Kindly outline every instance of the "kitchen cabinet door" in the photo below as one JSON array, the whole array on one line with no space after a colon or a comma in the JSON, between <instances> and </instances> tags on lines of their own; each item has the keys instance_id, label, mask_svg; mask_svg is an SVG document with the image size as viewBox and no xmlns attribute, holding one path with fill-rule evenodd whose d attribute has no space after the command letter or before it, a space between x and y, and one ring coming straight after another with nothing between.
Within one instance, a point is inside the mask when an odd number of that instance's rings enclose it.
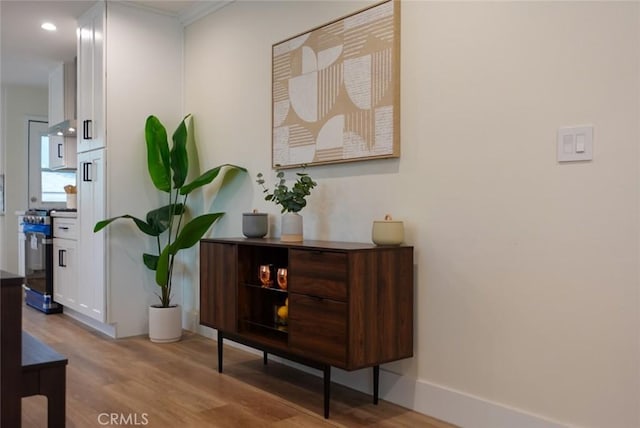
<instances>
[{"instance_id":1,"label":"kitchen cabinet door","mask_svg":"<svg viewBox=\"0 0 640 428\"><path fill-rule=\"evenodd\" d=\"M77 165L76 142L75 138L55 135L49 135L49 168L53 170L58 169L75 169Z\"/></svg>"},{"instance_id":2,"label":"kitchen cabinet door","mask_svg":"<svg viewBox=\"0 0 640 428\"><path fill-rule=\"evenodd\" d=\"M93 229L96 222L105 218L106 168L105 149L78 153L78 221L79 225L78 248L78 302L80 312L101 322L106 322L106 303L105 296L106 292L105 271L105 242L104 233L94 233Z\"/></svg>"},{"instance_id":3,"label":"kitchen cabinet door","mask_svg":"<svg viewBox=\"0 0 640 428\"><path fill-rule=\"evenodd\" d=\"M74 240L54 238L53 246L54 266L54 300L64 306L73 309L77 309L77 267L76 263L77 257L77 244Z\"/></svg>"},{"instance_id":4,"label":"kitchen cabinet door","mask_svg":"<svg viewBox=\"0 0 640 428\"><path fill-rule=\"evenodd\" d=\"M104 2L99 2L78 19L78 71L77 75L78 91L78 98L77 113L78 117L77 144L77 151L82 152L104 147L105 143L104 90L104 35L106 11Z\"/></svg>"}]
</instances>

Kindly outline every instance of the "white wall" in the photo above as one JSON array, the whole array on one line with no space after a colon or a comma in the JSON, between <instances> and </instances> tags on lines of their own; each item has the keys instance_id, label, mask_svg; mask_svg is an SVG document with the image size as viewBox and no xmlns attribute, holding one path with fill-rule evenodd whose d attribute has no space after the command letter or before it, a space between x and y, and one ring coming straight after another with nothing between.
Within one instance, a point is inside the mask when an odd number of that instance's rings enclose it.
<instances>
[{"instance_id":1,"label":"white wall","mask_svg":"<svg viewBox=\"0 0 640 428\"><path fill-rule=\"evenodd\" d=\"M110 1L107 5L106 71L107 169L107 217L130 214L145 220L147 212L166 204L162 194L154 188L147 171L144 129L146 118L153 113L166 125L169 139L182 116L182 27L176 18ZM148 332L147 306L158 302L154 276L142 263L142 251L155 252L153 239L143 234L130 222L122 222L108 227L108 259L109 319L117 323L117 337L145 334ZM174 294L176 303L180 303L180 289Z\"/></svg>"},{"instance_id":2,"label":"white wall","mask_svg":"<svg viewBox=\"0 0 640 428\"><path fill-rule=\"evenodd\" d=\"M567 425L628 428L640 426L639 404L639 188L640 15L638 3L579 2L402 2L401 114L402 158L308 168L319 184L303 213L307 238L369 242L371 221L389 213L405 221L407 242L415 246L416 278L415 358L386 366L384 370L402 374L400 379L418 390L422 385L465 393L482 403L513 408ZM229 214L213 231L214 236L240 236L241 212L255 208L272 213L272 223L277 223L277 208L266 203L253 180L258 170L270 174L271 44L361 8L361 2L245 2L234 3L185 29L185 111L194 113L201 163L207 166L231 161L249 167L250 174L239 187L240 197L223 205ZM558 127L591 123L595 128L594 161L559 165L555 158L555 140ZM446 404L413 402L410 406L467 426L515 426L507 420L465 419L465 406L446 412Z\"/></svg>"},{"instance_id":3,"label":"white wall","mask_svg":"<svg viewBox=\"0 0 640 428\"><path fill-rule=\"evenodd\" d=\"M0 217L0 268L13 272L18 273L17 237L18 223L15 211L27 209L28 177L28 151L26 117L41 117L46 120L48 113L48 89L44 87L15 86L8 85L2 87L2 131L0 142L0 174L5 173L5 215Z\"/></svg>"}]
</instances>

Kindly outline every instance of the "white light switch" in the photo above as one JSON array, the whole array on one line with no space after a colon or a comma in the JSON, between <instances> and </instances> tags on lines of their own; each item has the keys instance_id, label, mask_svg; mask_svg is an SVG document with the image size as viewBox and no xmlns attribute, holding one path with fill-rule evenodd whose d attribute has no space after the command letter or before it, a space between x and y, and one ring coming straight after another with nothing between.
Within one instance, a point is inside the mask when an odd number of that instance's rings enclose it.
<instances>
[{"instance_id":1,"label":"white light switch","mask_svg":"<svg viewBox=\"0 0 640 428\"><path fill-rule=\"evenodd\" d=\"M557 142L557 162L582 161L593 160L593 126L581 126L579 127L563 127L558 129Z\"/></svg>"},{"instance_id":2,"label":"white light switch","mask_svg":"<svg viewBox=\"0 0 640 428\"><path fill-rule=\"evenodd\" d=\"M565 154L569 154L573 153L574 149L574 137L572 134L568 134L563 136L563 151Z\"/></svg>"},{"instance_id":3,"label":"white light switch","mask_svg":"<svg viewBox=\"0 0 640 428\"><path fill-rule=\"evenodd\" d=\"M577 134L576 137L576 142L575 149L576 153L584 153L585 149L585 138L583 134Z\"/></svg>"}]
</instances>

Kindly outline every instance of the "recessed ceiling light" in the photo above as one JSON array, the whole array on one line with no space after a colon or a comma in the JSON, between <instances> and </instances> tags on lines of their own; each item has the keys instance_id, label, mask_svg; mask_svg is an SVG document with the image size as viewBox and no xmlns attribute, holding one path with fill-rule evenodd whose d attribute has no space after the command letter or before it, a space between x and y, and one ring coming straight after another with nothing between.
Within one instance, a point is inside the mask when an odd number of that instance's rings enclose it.
<instances>
[{"instance_id":1,"label":"recessed ceiling light","mask_svg":"<svg viewBox=\"0 0 640 428\"><path fill-rule=\"evenodd\" d=\"M48 22L44 22L41 26L41 28L47 31L56 31L57 27L52 23Z\"/></svg>"}]
</instances>

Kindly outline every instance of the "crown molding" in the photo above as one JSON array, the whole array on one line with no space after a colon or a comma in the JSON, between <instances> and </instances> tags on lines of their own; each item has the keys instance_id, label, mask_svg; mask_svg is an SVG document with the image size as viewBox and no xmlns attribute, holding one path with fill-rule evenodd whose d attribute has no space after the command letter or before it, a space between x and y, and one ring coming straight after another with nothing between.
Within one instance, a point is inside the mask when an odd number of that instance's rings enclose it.
<instances>
[{"instance_id":1,"label":"crown molding","mask_svg":"<svg viewBox=\"0 0 640 428\"><path fill-rule=\"evenodd\" d=\"M202 1L195 4L185 10L178 15L178 19L183 26L185 27L206 16L217 11L234 2L236 0L216 0L212 1Z\"/></svg>"}]
</instances>

